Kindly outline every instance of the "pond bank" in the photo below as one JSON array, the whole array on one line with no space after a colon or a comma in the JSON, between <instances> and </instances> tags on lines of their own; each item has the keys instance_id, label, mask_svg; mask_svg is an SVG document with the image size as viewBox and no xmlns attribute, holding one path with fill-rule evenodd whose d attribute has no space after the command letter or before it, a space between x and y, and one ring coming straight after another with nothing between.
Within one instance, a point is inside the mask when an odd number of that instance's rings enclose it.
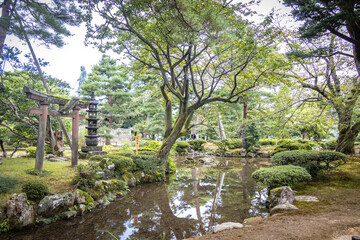
<instances>
[{"instance_id":1,"label":"pond bank","mask_svg":"<svg viewBox=\"0 0 360 240\"><path fill-rule=\"evenodd\" d=\"M360 235L360 157L350 157L348 163L342 166L336 171L327 173L322 178L306 183L297 184L298 195L315 195L320 201L317 203L295 203L299 209L290 213L275 215L260 221L247 228L230 230L214 234L210 234L198 237L190 238L194 240L221 239L283 239L321 239L347 240L351 240L351 235Z\"/></svg>"}]
</instances>

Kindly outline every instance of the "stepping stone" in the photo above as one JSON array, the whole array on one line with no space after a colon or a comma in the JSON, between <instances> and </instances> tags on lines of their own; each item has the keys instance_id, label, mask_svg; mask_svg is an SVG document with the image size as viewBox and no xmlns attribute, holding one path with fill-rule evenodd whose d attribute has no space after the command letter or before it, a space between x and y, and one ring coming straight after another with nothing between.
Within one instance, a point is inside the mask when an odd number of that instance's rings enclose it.
<instances>
[{"instance_id":1,"label":"stepping stone","mask_svg":"<svg viewBox=\"0 0 360 240\"><path fill-rule=\"evenodd\" d=\"M305 195L301 196L295 196L295 201L306 202L319 202L318 198L314 196L308 196Z\"/></svg>"},{"instance_id":2,"label":"stepping stone","mask_svg":"<svg viewBox=\"0 0 360 240\"><path fill-rule=\"evenodd\" d=\"M243 228L243 225L240 223L228 222L224 222L226 223L223 223L219 225L215 226L214 231L214 233L221 232L219 231L227 230L235 228Z\"/></svg>"}]
</instances>

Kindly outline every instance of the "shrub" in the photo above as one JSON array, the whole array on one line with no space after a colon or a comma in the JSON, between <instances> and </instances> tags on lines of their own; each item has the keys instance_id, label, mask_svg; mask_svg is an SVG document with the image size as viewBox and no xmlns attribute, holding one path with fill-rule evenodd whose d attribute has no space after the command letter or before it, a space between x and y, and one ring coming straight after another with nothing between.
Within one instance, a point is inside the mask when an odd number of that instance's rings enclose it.
<instances>
[{"instance_id":1,"label":"shrub","mask_svg":"<svg viewBox=\"0 0 360 240\"><path fill-rule=\"evenodd\" d=\"M151 141L147 141L144 145L144 148L151 150L156 151L160 148L160 143L158 141L152 140Z\"/></svg>"},{"instance_id":2,"label":"shrub","mask_svg":"<svg viewBox=\"0 0 360 240\"><path fill-rule=\"evenodd\" d=\"M28 157L35 158L36 156L36 147L29 147L25 149L26 155Z\"/></svg>"},{"instance_id":3,"label":"shrub","mask_svg":"<svg viewBox=\"0 0 360 240\"><path fill-rule=\"evenodd\" d=\"M316 146L316 143L313 142L309 140L298 139L294 140L290 139L282 139L280 140L279 140L276 146L272 152L271 151L271 155L273 155L279 152L285 151L300 150L312 150L312 148Z\"/></svg>"},{"instance_id":4,"label":"shrub","mask_svg":"<svg viewBox=\"0 0 360 240\"><path fill-rule=\"evenodd\" d=\"M270 189L283 186L289 186L293 187L298 182L307 181L311 180L311 175L303 168L298 166L288 165L284 165L282 166L275 166L267 168L262 168L253 172L251 176L257 181L269 186Z\"/></svg>"},{"instance_id":5,"label":"shrub","mask_svg":"<svg viewBox=\"0 0 360 240\"><path fill-rule=\"evenodd\" d=\"M259 145L264 146L275 146L277 144L278 140L272 139L260 139L258 142Z\"/></svg>"},{"instance_id":6,"label":"shrub","mask_svg":"<svg viewBox=\"0 0 360 240\"><path fill-rule=\"evenodd\" d=\"M112 159L112 163L113 162L115 166L115 171L114 169L115 176L119 177L120 176L124 174L127 170L131 168L134 164L133 160L131 158L123 156L119 156L117 157Z\"/></svg>"},{"instance_id":7,"label":"shrub","mask_svg":"<svg viewBox=\"0 0 360 240\"><path fill-rule=\"evenodd\" d=\"M47 184L39 180L28 180L22 184L22 192L25 192L27 196L28 199L32 200L36 200L41 199L50 193L49 188Z\"/></svg>"},{"instance_id":8,"label":"shrub","mask_svg":"<svg viewBox=\"0 0 360 240\"><path fill-rule=\"evenodd\" d=\"M330 141L321 142L320 145L324 150L335 150L336 148L336 142L338 141L334 140L328 140Z\"/></svg>"},{"instance_id":9,"label":"shrub","mask_svg":"<svg viewBox=\"0 0 360 240\"><path fill-rule=\"evenodd\" d=\"M133 155L132 158L135 165L133 168L133 172L134 171L140 170L147 174L155 174L158 169L161 165L160 161L157 160L155 155L151 156L152 155Z\"/></svg>"},{"instance_id":10,"label":"shrub","mask_svg":"<svg viewBox=\"0 0 360 240\"><path fill-rule=\"evenodd\" d=\"M144 155L154 155L156 154L156 150L149 149L147 148L139 148L138 151L139 154Z\"/></svg>"},{"instance_id":11,"label":"shrub","mask_svg":"<svg viewBox=\"0 0 360 240\"><path fill-rule=\"evenodd\" d=\"M182 154L186 152L186 151L190 146L190 144L184 141L177 141L175 144L174 148L177 153Z\"/></svg>"},{"instance_id":12,"label":"shrub","mask_svg":"<svg viewBox=\"0 0 360 240\"><path fill-rule=\"evenodd\" d=\"M286 151L275 154L270 161L275 165L286 165L290 164L300 166L306 169L312 176L316 176L319 170L323 169L327 170L345 163L346 159L346 155L342 153L329 151L303 151L300 150L296 151Z\"/></svg>"},{"instance_id":13,"label":"shrub","mask_svg":"<svg viewBox=\"0 0 360 240\"><path fill-rule=\"evenodd\" d=\"M12 189L13 189L16 183L17 183L17 179L15 178L5 176L1 176L0 174L0 193L4 193L8 192Z\"/></svg>"},{"instance_id":14,"label":"shrub","mask_svg":"<svg viewBox=\"0 0 360 240\"><path fill-rule=\"evenodd\" d=\"M195 151L204 151L203 143L204 145L206 142L206 140L199 138L200 139L196 139L188 141L188 142L194 150Z\"/></svg>"},{"instance_id":15,"label":"shrub","mask_svg":"<svg viewBox=\"0 0 360 240\"><path fill-rule=\"evenodd\" d=\"M89 160L90 161L97 161L97 162L102 160L108 156L109 155L94 155L90 157Z\"/></svg>"},{"instance_id":16,"label":"shrub","mask_svg":"<svg viewBox=\"0 0 360 240\"><path fill-rule=\"evenodd\" d=\"M225 139L220 141L224 144L225 144L225 146L229 149L233 149L242 148L242 139Z\"/></svg>"},{"instance_id":17,"label":"shrub","mask_svg":"<svg viewBox=\"0 0 360 240\"><path fill-rule=\"evenodd\" d=\"M45 170L41 171L40 171L36 169L29 169L25 171L27 174L32 175L39 176L41 177L46 176L51 174L50 172Z\"/></svg>"},{"instance_id":18,"label":"shrub","mask_svg":"<svg viewBox=\"0 0 360 240\"><path fill-rule=\"evenodd\" d=\"M93 162L89 162L88 164L81 164L77 166L74 178L72 179L71 183L75 185L76 184L78 188L86 192L90 189L94 187L95 185L96 180L100 178L97 174L97 172L101 170L98 164Z\"/></svg>"}]
</instances>

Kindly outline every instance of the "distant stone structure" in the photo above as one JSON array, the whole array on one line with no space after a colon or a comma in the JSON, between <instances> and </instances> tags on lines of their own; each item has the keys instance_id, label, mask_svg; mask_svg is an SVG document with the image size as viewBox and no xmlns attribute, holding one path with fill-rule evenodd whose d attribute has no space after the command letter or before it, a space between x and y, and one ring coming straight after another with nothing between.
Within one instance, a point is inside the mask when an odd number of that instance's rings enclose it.
<instances>
[{"instance_id":1,"label":"distant stone structure","mask_svg":"<svg viewBox=\"0 0 360 240\"><path fill-rule=\"evenodd\" d=\"M119 129L112 129L110 132L110 134L114 137L111 139L112 145L120 145L120 143L124 140L132 141L131 130L132 129L121 128L117 128ZM105 144L106 139L101 137L99 140L101 144L102 143Z\"/></svg>"}]
</instances>

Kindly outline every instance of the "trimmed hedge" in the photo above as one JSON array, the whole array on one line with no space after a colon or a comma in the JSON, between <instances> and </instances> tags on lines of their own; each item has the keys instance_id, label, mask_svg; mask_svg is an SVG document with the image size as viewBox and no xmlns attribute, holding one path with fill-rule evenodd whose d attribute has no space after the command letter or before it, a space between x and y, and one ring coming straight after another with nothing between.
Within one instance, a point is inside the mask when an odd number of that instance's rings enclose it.
<instances>
[{"instance_id":1,"label":"trimmed hedge","mask_svg":"<svg viewBox=\"0 0 360 240\"><path fill-rule=\"evenodd\" d=\"M41 199L50 193L50 192L49 188L47 184L39 180L29 180L22 184L22 192L25 192L27 196L28 199L32 200L36 200Z\"/></svg>"},{"instance_id":2,"label":"trimmed hedge","mask_svg":"<svg viewBox=\"0 0 360 240\"><path fill-rule=\"evenodd\" d=\"M264 146L275 146L277 144L278 140L272 139L260 139L258 142L259 145Z\"/></svg>"},{"instance_id":3,"label":"trimmed hedge","mask_svg":"<svg viewBox=\"0 0 360 240\"><path fill-rule=\"evenodd\" d=\"M325 150L335 150L336 148L336 146L337 140L330 140L328 141L322 142L321 141L319 145Z\"/></svg>"},{"instance_id":4,"label":"trimmed hedge","mask_svg":"<svg viewBox=\"0 0 360 240\"><path fill-rule=\"evenodd\" d=\"M190 146L191 145L187 142L183 141L178 141L176 142L174 147L176 152L178 152L180 154L187 152L186 151Z\"/></svg>"},{"instance_id":5,"label":"trimmed hedge","mask_svg":"<svg viewBox=\"0 0 360 240\"><path fill-rule=\"evenodd\" d=\"M290 139L283 139L279 140L276 146L272 152L271 151L271 155L273 155L279 152L285 151L300 150L312 150L314 146L315 148L317 145L317 144L309 140L299 139L294 140Z\"/></svg>"},{"instance_id":6,"label":"trimmed hedge","mask_svg":"<svg viewBox=\"0 0 360 240\"><path fill-rule=\"evenodd\" d=\"M278 153L273 156L271 160L272 164L277 165L288 165L290 164L300 166L305 168L312 176L316 176L319 170L323 169L328 170L332 168L346 163L346 155L342 153L330 151L304 151L299 150L295 151L286 151Z\"/></svg>"},{"instance_id":7,"label":"trimmed hedge","mask_svg":"<svg viewBox=\"0 0 360 240\"><path fill-rule=\"evenodd\" d=\"M283 186L289 186L294 187L295 184L299 182L311 180L311 175L303 168L298 166L288 165L284 165L282 166L275 166L267 168L262 168L253 172L251 176L257 181L269 186L270 189Z\"/></svg>"},{"instance_id":8,"label":"trimmed hedge","mask_svg":"<svg viewBox=\"0 0 360 240\"><path fill-rule=\"evenodd\" d=\"M242 139L225 139L220 141L225 144L228 149L237 149L242 148Z\"/></svg>"},{"instance_id":9,"label":"trimmed hedge","mask_svg":"<svg viewBox=\"0 0 360 240\"><path fill-rule=\"evenodd\" d=\"M197 139L196 139L188 141L188 142L194 150L195 151L204 151L204 146L203 146L206 142L207 144L207 141L203 139L199 138Z\"/></svg>"},{"instance_id":10,"label":"trimmed hedge","mask_svg":"<svg viewBox=\"0 0 360 240\"><path fill-rule=\"evenodd\" d=\"M28 157L35 158L36 156L36 149L38 148L34 147L29 147L25 149L26 155Z\"/></svg>"}]
</instances>

